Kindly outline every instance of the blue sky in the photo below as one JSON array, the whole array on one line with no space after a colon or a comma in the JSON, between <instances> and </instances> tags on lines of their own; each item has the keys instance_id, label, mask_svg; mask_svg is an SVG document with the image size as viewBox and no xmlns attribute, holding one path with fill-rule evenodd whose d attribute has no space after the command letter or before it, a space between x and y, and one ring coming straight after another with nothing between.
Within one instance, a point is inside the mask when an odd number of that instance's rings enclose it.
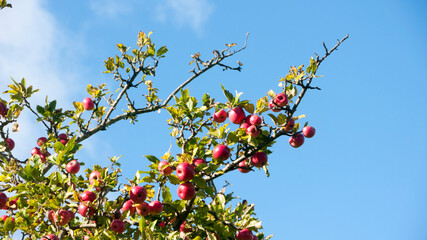
<instances>
[{"instance_id":1,"label":"blue sky","mask_svg":"<svg viewBox=\"0 0 427 240\"><path fill-rule=\"evenodd\" d=\"M243 43L246 32L250 32L248 48L229 62L234 63L238 60L244 63L242 72L224 72L220 69L213 70L190 85L190 93L200 97L206 91L219 100L224 100L220 90L220 83L230 90L244 92L243 98L255 101L271 89L278 91L277 80L286 74L291 65L307 64L312 52L323 53L322 40L330 47L348 33L350 37L320 68L319 73L326 76L315 82L323 91L311 91L300 106L299 113L307 115L306 120L316 127L317 135L299 149L292 149L284 138L277 142L269 159L271 177L267 178L261 171L244 175L237 172L227 176L227 180L233 184L228 190L255 204L257 215L263 220L264 232L275 235L274 239L317 240L345 239L350 240L398 240L402 239L421 240L427 239L427 134L426 81L423 72L426 68L427 38L427 2L414 0L376 1L233 1L191 0L101 1L12 1L14 8L0 11L0 81L3 89L9 82L10 76L19 79L23 77L43 91L33 101L41 103L46 95L59 99L61 106L71 107L72 101L79 101L85 97L85 86L89 83L113 82L103 73L103 60L117 53L115 43L134 45L138 31L154 31L152 37L158 45L167 45L169 52L158 68L155 83L164 97L188 76L190 55L199 52L204 56L210 56L211 49L222 49L225 43ZM93 164L107 164L107 156L121 155L125 176L133 176L136 165L143 169L147 162L141 155L151 154L159 156L166 152L173 139L169 137L166 123L167 113L144 115L135 126L123 122L83 144L88 148L80 154L80 159ZM41 131L33 127L34 120L24 115L19 133L14 133L18 155L27 157ZM218 185L224 184L224 178L219 178Z\"/></svg>"}]
</instances>

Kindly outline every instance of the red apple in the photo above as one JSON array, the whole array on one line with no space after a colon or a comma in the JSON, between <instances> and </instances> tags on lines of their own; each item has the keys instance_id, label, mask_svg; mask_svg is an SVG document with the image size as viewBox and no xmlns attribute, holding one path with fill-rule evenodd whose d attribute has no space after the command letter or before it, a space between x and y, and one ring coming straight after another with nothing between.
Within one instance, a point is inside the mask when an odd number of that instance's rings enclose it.
<instances>
[{"instance_id":1,"label":"red apple","mask_svg":"<svg viewBox=\"0 0 427 240\"><path fill-rule=\"evenodd\" d=\"M201 158L194 158L192 163L194 163L192 164L196 167L202 164L204 164L201 166L206 166L207 164L206 160Z\"/></svg>"},{"instance_id":2,"label":"red apple","mask_svg":"<svg viewBox=\"0 0 427 240\"><path fill-rule=\"evenodd\" d=\"M70 221L74 219L75 217L75 213L73 211L69 210L68 211L70 215Z\"/></svg>"},{"instance_id":3,"label":"red apple","mask_svg":"<svg viewBox=\"0 0 427 240\"><path fill-rule=\"evenodd\" d=\"M258 167L262 167L267 163L268 159L267 154L263 152L256 152L251 158L251 162L254 166Z\"/></svg>"},{"instance_id":4,"label":"red apple","mask_svg":"<svg viewBox=\"0 0 427 240\"><path fill-rule=\"evenodd\" d=\"M238 170L243 173L247 173L251 171L251 170L246 162L247 162L247 158L246 160L242 161L238 164L238 167L239 165Z\"/></svg>"},{"instance_id":5,"label":"red apple","mask_svg":"<svg viewBox=\"0 0 427 240\"><path fill-rule=\"evenodd\" d=\"M184 221L180 226L180 232L187 233L192 231L192 228L190 227L186 227L186 221Z\"/></svg>"},{"instance_id":6,"label":"red apple","mask_svg":"<svg viewBox=\"0 0 427 240\"><path fill-rule=\"evenodd\" d=\"M194 176L195 175L195 171L193 167L190 163L186 162L182 162L184 163L180 163L176 168L177 177L182 181L187 181L191 180Z\"/></svg>"},{"instance_id":7,"label":"red apple","mask_svg":"<svg viewBox=\"0 0 427 240\"><path fill-rule=\"evenodd\" d=\"M258 136L260 132L255 125L250 125L246 130L247 135L248 135L252 137L256 137Z\"/></svg>"},{"instance_id":8,"label":"red apple","mask_svg":"<svg viewBox=\"0 0 427 240\"><path fill-rule=\"evenodd\" d=\"M152 215L156 215L160 214L163 210L163 206L161 202L157 201L152 201L150 204L149 202L150 212Z\"/></svg>"},{"instance_id":9,"label":"red apple","mask_svg":"<svg viewBox=\"0 0 427 240\"><path fill-rule=\"evenodd\" d=\"M288 102L288 97L283 93L279 93L279 95L278 93L274 99L274 102L280 107L286 106Z\"/></svg>"},{"instance_id":10,"label":"red apple","mask_svg":"<svg viewBox=\"0 0 427 240\"><path fill-rule=\"evenodd\" d=\"M179 197L183 200L190 200L194 197L196 192L195 189L194 185L188 182L187 182L178 186L177 192Z\"/></svg>"},{"instance_id":11,"label":"red apple","mask_svg":"<svg viewBox=\"0 0 427 240\"><path fill-rule=\"evenodd\" d=\"M69 211L61 209L61 210L58 211L54 213L53 218L53 220L57 225L62 226L63 226L69 223L71 219L71 215L70 215Z\"/></svg>"},{"instance_id":12,"label":"red apple","mask_svg":"<svg viewBox=\"0 0 427 240\"><path fill-rule=\"evenodd\" d=\"M125 223L120 219L116 219L112 221L110 226L112 231L119 234L124 232L125 230Z\"/></svg>"},{"instance_id":13,"label":"red apple","mask_svg":"<svg viewBox=\"0 0 427 240\"><path fill-rule=\"evenodd\" d=\"M314 136L316 131L315 132L315 128L311 126L305 126L302 131L304 136L307 138L310 138Z\"/></svg>"},{"instance_id":14,"label":"red apple","mask_svg":"<svg viewBox=\"0 0 427 240\"><path fill-rule=\"evenodd\" d=\"M81 194L80 198L82 202L93 202L96 198L96 194L94 192L90 191L85 191Z\"/></svg>"},{"instance_id":15,"label":"red apple","mask_svg":"<svg viewBox=\"0 0 427 240\"><path fill-rule=\"evenodd\" d=\"M51 155L49 154L51 153L47 152L43 154L41 154L39 155L41 162L44 163L46 162L46 158Z\"/></svg>"},{"instance_id":16,"label":"red apple","mask_svg":"<svg viewBox=\"0 0 427 240\"><path fill-rule=\"evenodd\" d=\"M101 175L99 171L93 171L89 176L89 181L90 185L93 185L95 182L96 179L99 183L100 184L103 182L99 179L101 179Z\"/></svg>"},{"instance_id":17,"label":"red apple","mask_svg":"<svg viewBox=\"0 0 427 240\"><path fill-rule=\"evenodd\" d=\"M115 219L121 219L122 215L121 211L120 210L116 210L112 215L112 219L114 220Z\"/></svg>"},{"instance_id":18,"label":"red apple","mask_svg":"<svg viewBox=\"0 0 427 240\"><path fill-rule=\"evenodd\" d=\"M253 239L253 235L251 231L252 230L246 229L244 229L240 231L236 234L236 240L251 240Z\"/></svg>"},{"instance_id":19,"label":"red apple","mask_svg":"<svg viewBox=\"0 0 427 240\"><path fill-rule=\"evenodd\" d=\"M164 223L163 221L159 223L159 227L163 228L164 226L165 228L165 221Z\"/></svg>"},{"instance_id":20,"label":"red apple","mask_svg":"<svg viewBox=\"0 0 427 240\"><path fill-rule=\"evenodd\" d=\"M35 147L31 150L31 154L32 156L37 155L41 155L41 151L40 148L36 147Z\"/></svg>"},{"instance_id":21,"label":"red apple","mask_svg":"<svg viewBox=\"0 0 427 240\"><path fill-rule=\"evenodd\" d=\"M88 217L92 217L94 215L95 211L95 209L94 208L87 205L87 203L83 202L78 206L78 211L80 215L86 218Z\"/></svg>"},{"instance_id":22,"label":"red apple","mask_svg":"<svg viewBox=\"0 0 427 240\"><path fill-rule=\"evenodd\" d=\"M140 186L134 186L130 191L130 199L135 203L140 203L144 202L147 196L147 193L145 188Z\"/></svg>"},{"instance_id":23,"label":"red apple","mask_svg":"<svg viewBox=\"0 0 427 240\"><path fill-rule=\"evenodd\" d=\"M252 240L258 240L258 238L254 233Z\"/></svg>"},{"instance_id":24,"label":"red apple","mask_svg":"<svg viewBox=\"0 0 427 240\"><path fill-rule=\"evenodd\" d=\"M82 103L83 103L83 106L85 110L89 110L89 111L94 109L94 104L91 98L87 97L85 98L84 99Z\"/></svg>"},{"instance_id":25,"label":"red apple","mask_svg":"<svg viewBox=\"0 0 427 240\"><path fill-rule=\"evenodd\" d=\"M295 123L294 119L291 118L287 123L284 129L286 131L290 131L294 128L295 124Z\"/></svg>"},{"instance_id":26,"label":"red apple","mask_svg":"<svg viewBox=\"0 0 427 240\"><path fill-rule=\"evenodd\" d=\"M10 151L14 149L15 145L14 141L12 139L8 138L7 137L6 142L8 147Z\"/></svg>"},{"instance_id":27,"label":"red apple","mask_svg":"<svg viewBox=\"0 0 427 240\"><path fill-rule=\"evenodd\" d=\"M304 140L304 136L300 133L299 133L295 135L290 137L289 142L292 147L297 148L301 146L302 144L303 146Z\"/></svg>"},{"instance_id":28,"label":"red apple","mask_svg":"<svg viewBox=\"0 0 427 240\"><path fill-rule=\"evenodd\" d=\"M236 107L229 111L229 113L228 116L231 122L237 124L242 124L244 122L245 118L245 114L242 108L238 107Z\"/></svg>"},{"instance_id":29,"label":"red apple","mask_svg":"<svg viewBox=\"0 0 427 240\"><path fill-rule=\"evenodd\" d=\"M41 240L59 240L59 239L56 235L52 234L50 234L46 235L46 236L41 238Z\"/></svg>"},{"instance_id":30,"label":"red apple","mask_svg":"<svg viewBox=\"0 0 427 240\"><path fill-rule=\"evenodd\" d=\"M251 117L249 119L249 123L253 125L259 126L262 122L262 120L260 116L256 115L251 115Z\"/></svg>"},{"instance_id":31,"label":"red apple","mask_svg":"<svg viewBox=\"0 0 427 240\"><path fill-rule=\"evenodd\" d=\"M79 172L80 168L80 165L78 161L77 160L73 160L69 162L66 166L66 171L71 174L75 174Z\"/></svg>"},{"instance_id":32,"label":"red apple","mask_svg":"<svg viewBox=\"0 0 427 240\"><path fill-rule=\"evenodd\" d=\"M47 142L47 138L45 137L40 137L39 139L38 137L37 144L37 145L41 147L43 144Z\"/></svg>"},{"instance_id":33,"label":"red apple","mask_svg":"<svg viewBox=\"0 0 427 240\"><path fill-rule=\"evenodd\" d=\"M230 150L226 145L222 145L220 144L215 147L213 151L213 158L218 159L216 160L222 161L227 160L230 156Z\"/></svg>"},{"instance_id":34,"label":"red apple","mask_svg":"<svg viewBox=\"0 0 427 240\"><path fill-rule=\"evenodd\" d=\"M68 140L65 140L61 139L60 142L65 146L68 142Z\"/></svg>"},{"instance_id":35,"label":"red apple","mask_svg":"<svg viewBox=\"0 0 427 240\"><path fill-rule=\"evenodd\" d=\"M58 139L61 140L68 140L68 135L64 133L62 133L58 135Z\"/></svg>"},{"instance_id":36,"label":"red apple","mask_svg":"<svg viewBox=\"0 0 427 240\"><path fill-rule=\"evenodd\" d=\"M213 118L215 122L221 123L225 121L227 117L227 112L223 109L219 110L221 111L216 112L213 114Z\"/></svg>"},{"instance_id":37,"label":"red apple","mask_svg":"<svg viewBox=\"0 0 427 240\"><path fill-rule=\"evenodd\" d=\"M146 202L144 202L138 205L136 205L136 211L139 215L144 216L148 216L146 215L150 214L150 207L148 203Z\"/></svg>"},{"instance_id":38,"label":"red apple","mask_svg":"<svg viewBox=\"0 0 427 240\"><path fill-rule=\"evenodd\" d=\"M163 160L164 161L160 161L158 165L158 170L164 175L170 175L173 171L174 170L170 167L168 162Z\"/></svg>"},{"instance_id":39,"label":"red apple","mask_svg":"<svg viewBox=\"0 0 427 240\"><path fill-rule=\"evenodd\" d=\"M121 209L122 212L129 211L129 215L132 216L135 214L136 208L132 205L134 205L134 202L131 200L127 200L123 205Z\"/></svg>"},{"instance_id":40,"label":"red apple","mask_svg":"<svg viewBox=\"0 0 427 240\"><path fill-rule=\"evenodd\" d=\"M0 101L0 115L4 117L6 117L8 110L8 109L5 104L2 104L4 103Z\"/></svg>"},{"instance_id":41,"label":"red apple","mask_svg":"<svg viewBox=\"0 0 427 240\"><path fill-rule=\"evenodd\" d=\"M9 209L16 210L18 209L18 203L17 205L18 198L16 198L14 199L9 201L8 204Z\"/></svg>"},{"instance_id":42,"label":"red apple","mask_svg":"<svg viewBox=\"0 0 427 240\"><path fill-rule=\"evenodd\" d=\"M55 211L54 210L50 210L47 215L47 218L48 220L53 222L54 221L54 217Z\"/></svg>"},{"instance_id":43,"label":"red apple","mask_svg":"<svg viewBox=\"0 0 427 240\"><path fill-rule=\"evenodd\" d=\"M281 110L281 108L274 103L273 100L273 99L269 101L269 108L274 112L280 112Z\"/></svg>"},{"instance_id":44,"label":"red apple","mask_svg":"<svg viewBox=\"0 0 427 240\"><path fill-rule=\"evenodd\" d=\"M239 128L245 128L243 129L247 130L247 128L251 126L251 124L249 123L244 122L246 123L242 123Z\"/></svg>"},{"instance_id":45,"label":"red apple","mask_svg":"<svg viewBox=\"0 0 427 240\"><path fill-rule=\"evenodd\" d=\"M1 192L0 193L0 209L2 209L7 206L8 199L9 199L5 193Z\"/></svg>"}]
</instances>

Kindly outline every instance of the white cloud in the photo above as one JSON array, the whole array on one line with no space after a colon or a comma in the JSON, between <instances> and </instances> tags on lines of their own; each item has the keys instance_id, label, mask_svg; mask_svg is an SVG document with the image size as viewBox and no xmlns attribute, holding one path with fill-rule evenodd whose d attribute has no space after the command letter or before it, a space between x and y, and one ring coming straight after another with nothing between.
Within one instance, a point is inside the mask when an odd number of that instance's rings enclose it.
<instances>
[{"instance_id":1,"label":"white cloud","mask_svg":"<svg viewBox=\"0 0 427 240\"><path fill-rule=\"evenodd\" d=\"M77 82L80 74L74 71L77 66L75 52L79 47L72 35L59 26L54 16L43 8L44 1L39 0L13 1L13 8L0 10L0 82L1 92L6 91L6 86L12 83L10 76L19 82L24 76L28 84L42 90L31 98L34 104L42 104L47 94L50 100L57 99L60 107L71 107L72 97L79 88ZM18 157L28 157L31 150L35 145L35 139L44 134L41 127L35 127L35 118L25 111L19 121L21 132L11 134L16 143L16 152ZM8 99L3 94L1 98Z\"/></svg>"},{"instance_id":2,"label":"white cloud","mask_svg":"<svg viewBox=\"0 0 427 240\"><path fill-rule=\"evenodd\" d=\"M157 6L157 20L164 22L171 22L175 23L180 27L188 25L195 31L200 34L203 33L202 28L203 24L207 22L212 14L214 10L214 5L207 0L167 0ZM172 18L170 20L169 16Z\"/></svg>"},{"instance_id":3,"label":"white cloud","mask_svg":"<svg viewBox=\"0 0 427 240\"><path fill-rule=\"evenodd\" d=\"M113 0L96 0L90 2L90 7L97 15L110 17L111 18L117 17L118 15L126 13L130 11L131 9L129 5L128 4L129 2Z\"/></svg>"}]
</instances>

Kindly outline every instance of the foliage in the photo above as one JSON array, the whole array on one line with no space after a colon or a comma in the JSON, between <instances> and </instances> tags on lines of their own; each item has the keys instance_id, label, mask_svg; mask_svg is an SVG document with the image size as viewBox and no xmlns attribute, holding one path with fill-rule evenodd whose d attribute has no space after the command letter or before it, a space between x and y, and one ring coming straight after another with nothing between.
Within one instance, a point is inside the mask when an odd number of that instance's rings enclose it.
<instances>
[{"instance_id":1,"label":"foliage","mask_svg":"<svg viewBox=\"0 0 427 240\"><path fill-rule=\"evenodd\" d=\"M279 80L281 89L277 91L272 90L255 102L241 99L241 93L233 94L221 86L228 102L220 103L206 93L200 101L192 96L186 85L210 69L216 66L229 70L242 70L241 63L234 67L224 64L223 60L245 49L246 43L241 49L233 50L236 44L226 44L227 48L221 51L215 50L212 58L203 61L200 53L194 54L190 63L193 67L190 77L174 90L165 100L161 99L155 86L155 74L159 63L168 50L165 46L157 47L150 37L151 33L139 32L135 49L121 44L116 44L120 54L105 60L105 73L110 74L118 86L118 90L112 93L106 84L87 86L87 91L94 104L94 110L86 110L83 102L73 102L74 109L66 110L57 107L57 101L46 99L45 104L34 107L30 104L30 97L38 91L23 79L19 82L14 80L0 100L0 151L0 187L9 197L5 209L10 217L0 221L0 235L6 239L16 232L21 232L26 239L38 239L53 233L61 239L114 239L235 239L236 233L243 229L249 229L260 239L270 239L261 232L261 221L255 216L254 205L240 200L232 193L226 193L226 188L217 190L214 179L238 169L254 170L263 169L268 176L268 165L257 167L249 160L257 152L271 153L276 139L283 136L291 137L301 133L302 124L299 120L305 115L294 115L307 90L319 88L311 86L320 63L348 37L342 38L334 48L327 50L324 57L311 58L308 66L291 67L289 73ZM93 166L81 173L73 174L68 171L67 164L75 159L74 154L81 149L84 140L122 120L137 121L139 115L166 108L170 115L168 123L180 152L174 153L170 151L159 157L147 155L148 165L147 169L137 171L134 178L125 183L120 181L121 171L118 157L113 157L109 166ZM18 131L18 120L23 110L30 110L46 132L46 140L38 142L40 149L35 149L31 158L18 160L15 156L9 138L9 130ZM186 161L192 165L194 157L207 160L207 164L195 166L195 175L189 182L196 188L196 195L189 200L174 199L170 191L173 186L183 183L177 173L166 174L164 165L159 167L160 161L166 161L173 170ZM237 107L245 109L247 113L261 116L262 122L254 128L259 132L256 137L238 125L215 121L213 115L222 109L228 112ZM145 202L160 201L164 207L160 214L135 214L133 209L123 209L124 203L132 198L130 192L134 186L143 186L147 194ZM218 144L230 147L231 156L228 161L213 157L213 150ZM133 100L133 89L145 88L145 102L142 104ZM121 219L125 224L125 230L121 233L113 232L111 225L114 219ZM280 107L274 100L280 92L288 97L288 103ZM90 190L97 196L95 201L83 201L82 193ZM117 113L118 102L125 102L129 108ZM293 127L289 128L290 121L297 121ZM138 208L142 204L133 202L133 206ZM79 212L86 205L88 212ZM245 168L238 165L245 161ZM99 173L99 178L92 177Z\"/></svg>"}]
</instances>

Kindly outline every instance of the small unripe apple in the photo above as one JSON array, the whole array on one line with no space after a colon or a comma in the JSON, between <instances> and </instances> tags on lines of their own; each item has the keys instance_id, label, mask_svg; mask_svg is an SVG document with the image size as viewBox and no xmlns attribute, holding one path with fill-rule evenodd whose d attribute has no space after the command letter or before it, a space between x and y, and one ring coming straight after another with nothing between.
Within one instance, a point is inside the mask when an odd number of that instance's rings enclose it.
<instances>
[{"instance_id":1,"label":"small unripe apple","mask_svg":"<svg viewBox=\"0 0 427 240\"><path fill-rule=\"evenodd\" d=\"M73 160L69 162L66 166L66 171L71 174L75 174L79 172L80 168L80 165L78 161L77 160Z\"/></svg>"},{"instance_id":2,"label":"small unripe apple","mask_svg":"<svg viewBox=\"0 0 427 240\"><path fill-rule=\"evenodd\" d=\"M50 234L46 235L46 236L41 238L41 240L59 240L59 239L56 235L52 234Z\"/></svg>"},{"instance_id":3,"label":"small unripe apple","mask_svg":"<svg viewBox=\"0 0 427 240\"><path fill-rule=\"evenodd\" d=\"M214 113L213 116L214 121L218 123L221 123L225 121L227 117L227 112L223 109L222 109L219 111Z\"/></svg>"},{"instance_id":4,"label":"small unripe apple","mask_svg":"<svg viewBox=\"0 0 427 240\"><path fill-rule=\"evenodd\" d=\"M177 193L179 197L183 200L190 200L194 197L196 192L195 189L194 185L188 182L187 182L178 186Z\"/></svg>"},{"instance_id":5,"label":"small unripe apple","mask_svg":"<svg viewBox=\"0 0 427 240\"><path fill-rule=\"evenodd\" d=\"M195 167L200 166L198 165L206 166L207 164L206 160L201 158L194 158L192 162Z\"/></svg>"},{"instance_id":6,"label":"small unripe apple","mask_svg":"<svg viewBox=\"0 0 427 240\"><path fill-rule=\"evenodd\" d=\"M236 107L231 110L230 111L228 115L229 118L232 123L239 124L243 123L245 119L245 114L242 108L238 107Z\"/></svg>"},{"instance_id":7,"label":"small unripe apple","mask_svg":"<svg viewBox=\"0 0 427 240\"><path fill-rule=\"evenodd\" d=\"M144 202L147 196L147 192L145 188L140 186L134 186L130 191L130 199L135 203L140 203Z\"/></svg>"},{"instance_id":8,"label":"small unripe apple","mask_svg":"<svg viewBox=\"0 0 427 240\"><path fill-rule=\"evenodd\" d=\"M125 230L125 223L120 219L116 219L112 221L110 226L112 231L119 234L124 232Z\"/></svg>"},{"instance_id":9,"label":"small unripe apple","mask_svg":"<svg viewBox=\"0 0 427 240\"><path fill-rule=\"evenodd\" d=\"M92 171L90 175L89 176L89 184L92 185L96 182L95 181L96 179L99 183L100 184L103 182L99 179L101 179L101 173L98 171Z\"/></svg>"},{"instance_id":10,"label":"small unripe apple","mask_svg":"<svg viewBox=\"0 0 427 240\"><path fill-rule=\"evenodd\" d=\"M246 134L251 136L252 137L256 137L258 136L260 132L255 125L253 125L249 126L246 130Z\"/></svg>"},{"instance_id":11,"label":"small unripe apple","mask_svg":"<svg viewBox=\"0 0 427 240\"><path fill-rule=\"evenodd\" d=\"M262 120L260 116L253 114L255 115L251 115L249 119L249 123L253 125L259 126L262 122Z\"/></svg>"},{"instance_id":12,"label":"small unripe apple","mask_svg":"<svg viewBox=\"0 0 427 240\"><path fill-rule=\"evenodd\" d=\"M174 170L170 167L168 162L163 160L164 161L160 161L158 165L158 169L162 174L168 176L166 175L170 175L173 171Z\"/></svg>"},{"instance_id":13,"label":"small unripe apple","mask_svg":"<svg viewBox=\"0 0 427 240\"><path fill-rule=\"evenodd\" d=\"M146 215L150 214L150 207L148 203L146 202L144 202L138 205L136 205L136 210L137 214L138 214L142 216L148 216Z\"/></svg>"},{"instance_id":14,"label":"small unripe apple","mask_svg":"<svg viewBox=\"0 0 427 240\"><path fill-rule=\"evenodd\" d=\"M178 178L182 181L187 181L191 180L194 176L195 175L195 171L193 167L190 163L186 162L182 162L184 163L180 163L176 168L176 173Z\"/></svg>"},{"instance_id":15,"label":"small unripe apple","mask_svg":"<svg viewBox=\"0 0 427 240\"><path fill-rule=\"evenodd\" d=\"M282 109L278 106L277 105L277 104L273 102L273 99L269 101L269 108L274 112L280 112L281 110Z\"/></svg>"},{"instance_id":16,"label":"small unripe apple","mask_svg":"<svg viewBox=\"0 0 427 240\"><path fill-rule=\"evenodd\" d=\"M314 136L316 131L315 132L315 128L311 126L305 126L302 131L304 136L307 138L310 138Z\"/></svg>"},{"instance_id":17,"label":"small unripe apple","mask_svg":"<svg viewBox=\"0 0 427 240\"><path fill-rule=\"evenodd\" d=\"M153 201L149 203L150 211L150 212L152 215L156 215L160 214L163 210L163 204L161 202L157 201Z\"/></svg>"},{"instance_id":18,"label":"small unripe apple","mask_svg":"<svg viewBox=\"0 0 427 240\"><path fill-rule=\"evenodd\" d=\"M96 194L94 192L90 191L84 191L81 195L80 197L81 201L86 202L93 202L96 198Z\"/></svg>"},{"instance_id":19,"label":"small unripe apple","mask_svg":"<svg viewBox=\"0 0 427 240\"><path fill-rule=\"evenodd\" d=\"M8 138L7 137L6 142L10 151L14 149L15 145L15 143L12 139Z\"/></svg>"},{"instance_id":20,"label":"small unripe apple","mask_svg":"<svg viewBox=\"0 0 427 240\"><path fill-rule=\"evenodd\" d=\"M81 216L86 218L88 217L92 217L94 215L95 211L96 210L92 207L87 205L87 203L83 202L78 206L78 211Z\"/></svg>"},{"instance_id":21,"label":"small unripe apple","mask_svg":"<svg viewBox=\"0 0 427 240\"><path fill-rule=\"evenodd\" d=\"M136 208L132 205L134 205L134 202L131 200L127 200L123 205L121 209L122 212L124 212L128 210L129 211L129 215L132 216L135 214Z\"/></svg>"},{"instance_id":22,"label":"small unripe apple","mask_svg":"<svg viewBox=\"0 0 427 240\"><path fill-rule=\"evenodd\" d=\"M213 151L213 158L218 159L216 160L222 161L227 160L230 156L230 149L225 145L220 144L215 147Z\"/></svg>"},{"instance_id":23,"label":"small unripe apple","mask_svg":"<svg viewBox=\"0 0 427 240\"><path fill-rule=\"evenodd\" d=\"M83 102L83 105L84 109L89 111L94 109L94 103L91 98L87 97L85 99L84 97L82 104Z\"/></svg>"},{"instance_id":24,"label":"small unripe apple","mask_svg":"<svg viewBox=\"0 0 427 240\"><path fill-rule=\"evenodd\" d=\"M287 123L284 129L286 131L290 131L294 128L295 124L294 118L293 120L291 117Z\"/></svg>"},{"instance_id":25,"label":"small unripe apple","mask_svg":"<svg viewBox=\"0 0 427 240\"><path fill-rule=\"evenodd\" d=\"M243 173L247 173L251 171L251 170L246 162L247 162L247 158L246 160L242 161L238 164L238 167L239 165L238 170Z\"/></svg>"},{"instance_id":26,"label":"small unripe apple","mask_svg":"<svg viewBox=\"0 0 427 240\"><path fill-rule=\"evenodd\" d=\"M274 101L278 106L282 107L287 105L288 101L288 97L283 93L279 93L279 95L278 93L274 99Z\"/></svg>"},{"instance_id":27,"label":"small unripe apple","mask_svg":"<svg viewBox=\"0 0 427 240\"><path fill-rule=\"evenodd\" d=\"M297 148L301 146L302 144L303 146L304 140L304 136L300 133L299 133L295 135L290 137L289 142L292 147Z\"/></svg>"},{"instance_id":28,"label":"small unripe apple","mask_svg":"<svg viewBox=\"0 0 427 240\"><path fill-rule=\"evenodd\" d=\"M254 166L258 167L262 167L267 163L268 159L267 154L263 152L256 152L251 158L251 162Z\"/></svg>"},{"instance_id":29,"label":"small unripe apple","mask_svg":"<svg viewBox=\"0 0 427 240\"><path fill-rule=\"evenodd\" d=\"M9 199L5 193L1 192L0 193L0 209L2 209L6 206L7 206L8 199Z\"/></svg>"},{"instance_id":30,"label":"small unripe apple","mask_svg":"<svg viewBox=\"0 0 427 240\"><path fill-rule=\"evenodd\" d=\"M37 144L38 146L42 146L43 144L47 142L47 138L45 137L40 137L39 139L38 137Z\"/></svg>"},{"instance_id":31,"label":"small unripe apple","mask_svg":"<svg viewBox=\"0 0 427 240\"><path fill-rule=\"evenodd\" d=\"M251 230L248 229L244 229L240 231L236 234L236 240L251 240L253 239L253 235Z\"/></svg>"},{"instance_id":32,"label":"small unripe apple","mask_svg":"<svg viewBox=\"0 0 427 240\"><path fill-rule=\"evenodd\" d=\"M62 226L63 226L69 223L71 219L71 215L70 214L67 210L62 209L54 213L53 218L53 220L57 225Z\"/></svg>"}]
</instances>

